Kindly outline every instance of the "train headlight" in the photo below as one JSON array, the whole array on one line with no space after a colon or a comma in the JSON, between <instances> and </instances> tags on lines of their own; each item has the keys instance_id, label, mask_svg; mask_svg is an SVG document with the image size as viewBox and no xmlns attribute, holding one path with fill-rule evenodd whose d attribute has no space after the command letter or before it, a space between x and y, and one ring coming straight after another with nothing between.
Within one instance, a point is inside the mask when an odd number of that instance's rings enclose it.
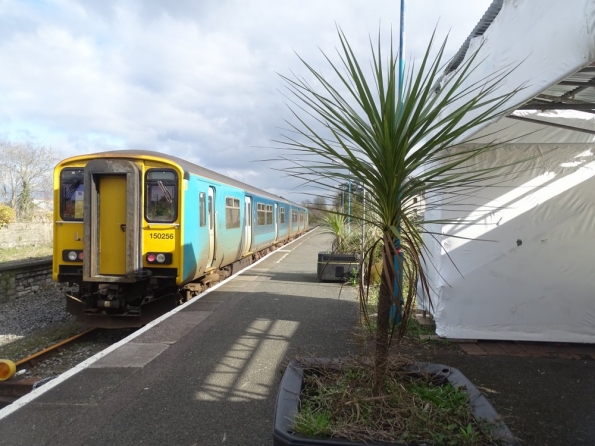
<instances>
[{"instance_id":1,"label":"train headlight","mask_svg":"<svg viewBox=\"0 0 595 446\"><path fill-rule=\"evenodd\" d=\"M158 255L157 253L156 259L158 263L164 263L166 258L164 254L163 253L159 253Z\"/></svg>"},{"instance_id":2,"label":"train headlight","mask_svg":"<svg viewBox=\"0 0 595 446\"><path fill-rule=\"evenodd\" d=\"M83 260L83 251L81 250L63 250L62 253L62 260L66 262L82 262Z\"/></svg>"},{"instance_id":3,"label":"train headlight","mask_svg":"<svg viewBox=\"0 0 595 446\"><path fill-rule=\"evenodd\" d=\"M153 254L148 254L147 257L147 262L151 263L155 262L156 256Z\"/></svg>"}]
</instances>

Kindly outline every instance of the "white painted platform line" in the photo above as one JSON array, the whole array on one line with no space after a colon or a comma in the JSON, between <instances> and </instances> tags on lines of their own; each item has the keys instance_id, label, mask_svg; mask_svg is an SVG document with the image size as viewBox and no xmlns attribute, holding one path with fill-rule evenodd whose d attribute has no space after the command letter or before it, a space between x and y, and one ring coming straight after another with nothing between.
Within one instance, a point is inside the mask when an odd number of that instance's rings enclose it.
<instances>
[{"instance_id":1,"label":"white painted platform line","mask_svg":"<svg viewBox=\"0 0 595 446\"><path fill-rule=\"evenodd\" d=\"M276 263L280 263L283 260L289 255L291 251L288 252L277 261Z\"/></svg>"},{"instance_id":2,"label":"white painted platform line","mask_svg":"<svg viewBox=\"0 0 595 446\"><path fill-rule=\"evenodd\" d=\"M233 275L180 306L156 319L115 344L89 358L67 371L0 410L0 420L14 412L72 376L85 369L97 361L118 348L134 339L151 328L182 310L187 306L191 305L206 295L259 264L277 251L273 251L260 259L254 263ZM314 229L285 245L286 247L291 245L297 241L309 236L315 232L317 228ZM301 245L301 244L294 246L294 249Z\"/></svg>"}]
</instances>

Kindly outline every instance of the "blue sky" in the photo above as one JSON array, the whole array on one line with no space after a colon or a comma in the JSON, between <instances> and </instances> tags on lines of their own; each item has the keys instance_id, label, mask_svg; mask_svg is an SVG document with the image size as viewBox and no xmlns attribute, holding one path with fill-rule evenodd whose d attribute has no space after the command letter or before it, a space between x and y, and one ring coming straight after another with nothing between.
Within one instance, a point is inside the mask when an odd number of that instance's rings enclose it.
<instances>
[{"instance_id":1,"label":"blue sky","mask_svg":"<svg viewBox=\"0 0 595 446\"><path fill-rule=\"evenodd\" d=\"M83 2L67 0L0 0L0 139L17 142L29 141L54 148L61 157L124 148L154 150L175 155L277 194L301 202L307 189L293 189L298 184L274 170L275 163L264 165L255 161L278 156L271 147L289 116L282 93L283 83L278 74L304 73L296 52L316 68L327 69L320 50L332 55L338 42L335 24L340 26L363 59L368 59L368 35L376 36L380 26L384 43L389 41L391 27L398 36L399 0L358 0L199 0L88 0ZM490 4L491 0L407 0L406 51L408 59L421 56L435 26L441 39L450 32L448 52L454 54Z\"/></svg>"}]
</instances>

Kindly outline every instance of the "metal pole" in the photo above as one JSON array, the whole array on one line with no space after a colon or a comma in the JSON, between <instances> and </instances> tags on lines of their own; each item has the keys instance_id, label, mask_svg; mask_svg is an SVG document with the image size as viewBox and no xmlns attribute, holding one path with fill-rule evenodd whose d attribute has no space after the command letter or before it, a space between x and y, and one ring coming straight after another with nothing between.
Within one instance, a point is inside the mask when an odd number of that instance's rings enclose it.
<instances>
[{"instance_id":1,"label":"metal pole","mask_svg":"<svg viewBox=\"0 0 595 446\"><path fill-rule=\"evenodd\" d=\"M401 0L400 5L400 32L399 53L398 58L399 56L399 100L403 100L404 87L403 89L404 67L404 41L405 19L405 0Z\"/></svg>"},{"instance_id":2,"label":"metal pole","mask_svg":"<svg viewBox=\"0 0 595 446\"><path fill-rule=\"evenodd\" d=\"M362 260L364 259L365 247L365 220L366 216L365 209L365 189L362 185L362 241L361 256ZM360 283L364 285L364 278L365 274L363 264L363 262L360 273L361 277L360 278Z\"/></svg>"},{"instance_id":3,"label":"metal pole","mask_svg":"<svg viewBox=\"0 0 595 446\"><path fill-rule=\"evenodd\" d=\"M397 252L394 256L393 260L395 265L394 292L393 294L394 300L392 305L390 314L391 320L395 323L401 323L403 300L402 284L403 286L402 273L399 261L403 259L400 254L400 243L399 239L395 239L395 248ZM401 0L400 5L400 35L398 60L399 64L399 96L398 100L401 106L403 102L404 88L404 41L405 19L405 0ZM401 109L399 108L399 114Z\"/></svg>"},{"instance_id":4,"label":"metal pole","mask_svg":"<svg viewBox=\"0 0 595 446\"><path fill-rule=\"evenodd\" d=\"M348 183L348 210L347 214L348 214L347 220L348 226L348 234L350 234L350 225L351 205L351 181L349 178Z\"/></svg>"}]
</instances>

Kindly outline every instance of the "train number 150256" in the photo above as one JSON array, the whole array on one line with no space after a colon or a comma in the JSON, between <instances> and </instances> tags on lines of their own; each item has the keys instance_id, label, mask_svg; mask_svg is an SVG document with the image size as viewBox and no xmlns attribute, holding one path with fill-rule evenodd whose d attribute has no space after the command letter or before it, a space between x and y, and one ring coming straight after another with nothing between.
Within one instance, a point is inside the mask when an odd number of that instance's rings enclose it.
<instances>
[{"instance_id":1,"label":"train number 150256","mask_svg":"<svg viewBox=\"0 0 595 446\"><path fill-rule=\"evenodd\" d=\"M173 240L174 238L174 234L172 233L158 232L153 232L148 234L151 239L166 240Z\"/></svg>"}]
</instances>

